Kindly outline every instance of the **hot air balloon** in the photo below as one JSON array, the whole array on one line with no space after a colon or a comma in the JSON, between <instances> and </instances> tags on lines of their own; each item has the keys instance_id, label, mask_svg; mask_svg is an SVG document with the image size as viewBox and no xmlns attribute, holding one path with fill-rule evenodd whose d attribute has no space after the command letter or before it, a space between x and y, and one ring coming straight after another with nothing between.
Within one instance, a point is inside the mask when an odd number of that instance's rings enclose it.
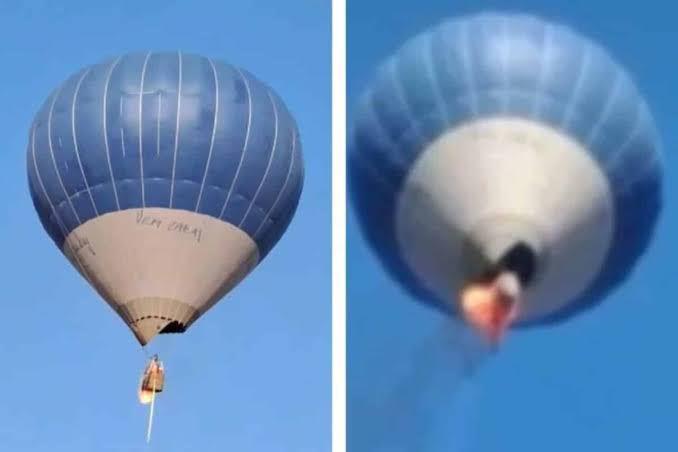
<instances>
[{"instance_id":1,"label":"hot air balloon","mask_svg":"<svg viewBox=\"0 0 678 452\"><path fill-rule=\"evenodd\" d=\"M352 198L363 233L389 273L417 299L466 320L495 342L509 326L546 325L561 322L595 305L626 279L650 243L662 204L662 165L657 134L650 111L628 74L601 47L566 27L521 14L484 13L446 21L409 41L383 64L373 84L366 90L356 114L348 155Z\"/></svg>"},{"instance_id":2,"label":"hot air balloon","mask_svg":"<svg viewBox=\"0 0 678 452\"><path fill-rule=\"evenodd\" d=\"M143 346L158 334L183 332L253 270L283 235L294 214L303 185L303 165L299 135L293 117L275 92L246 71L212 59L190 54L149 52L123 55L81 70L55 89L38 112L31 127L27 155L29 187L36 210L45 230L74 266L120 316Z\"/></svg>"}]
</instances>

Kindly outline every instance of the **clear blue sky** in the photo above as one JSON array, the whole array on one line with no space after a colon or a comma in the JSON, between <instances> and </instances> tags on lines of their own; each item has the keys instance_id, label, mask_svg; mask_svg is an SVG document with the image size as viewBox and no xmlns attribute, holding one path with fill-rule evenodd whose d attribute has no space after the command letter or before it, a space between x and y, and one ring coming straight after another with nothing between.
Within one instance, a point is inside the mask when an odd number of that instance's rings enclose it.
<instances>
[{"instance_id":1,"label":"clear blue sky","mask_svg":"<svg viewBox=\"0 0 678 452\"><path fill-rule=\"evenodd\" d=\"M675 83L678 64L674 49L678 36L675 21L676 8L667 2L559 1L396 0L374 1L348 0L348 111L356 107L357 96L370 80L377 63L394 51L405 39L449 16L489 9L530 12L569 24L602 43L630 70L648 99L661 131L666 158L666 206L653 245L627 283L599 307L563 325L513 334L499 354L490 358L471 379L462 383L451 361L441 365L448 351L437 337L446 324L442 316L411 300L383 271L358 232L353 212L349 214L348 236L349 374L349 443L355 447L351 452L363 452L358 446L374 440L365 432L378 426L370 403L402 420L382 436L393 436L402 446L390 452L417 450L456 452L534 452L609 451L622 452L678 450L676 435L678 366L675 352L678 280L675 276L676 233L678 229L677 160L673 151L678 142L675 123L678 112L678 88ZM401 395L392 400L394 388L400 387Z\"/></svg>"},{"instance_id":2,"label":"clear blue sky","mask_svg":"<svg viewBox=\"0 0 678 452\"><path fill-rule=\"evenodd\" d=\"M1 215L3 326L0 330L0 449L9 451L54 452L205 451L265 451L314 452L330 450L330 313L330 2L309 0L267 1L150 0L92 1L3 0L0 4L0 100L0 136L2 140L0 191L5 194ZM171 339L164 357L168 371L167 391L159 400L153 441L148 448L143 444L147 411L136 403L136 388L145 357L124 324L67 263L42 230L29 198L25 170L25 151L31 118L52 88L81 67L129 50L179 50L199 53L244 67L277 90L298 121L306 159L306 183L299 210L286 235L256 271L184 335Z\"/></svg>"}]
</instances>

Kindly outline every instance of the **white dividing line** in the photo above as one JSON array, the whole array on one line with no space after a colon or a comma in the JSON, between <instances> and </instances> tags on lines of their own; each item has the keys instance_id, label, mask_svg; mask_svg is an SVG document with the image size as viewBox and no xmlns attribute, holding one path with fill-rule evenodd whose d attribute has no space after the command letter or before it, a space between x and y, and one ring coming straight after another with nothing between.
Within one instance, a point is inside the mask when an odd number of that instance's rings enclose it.
<instances>
[{"instance_id":1,"label":"white dividing line","mask_svg":"<svg viewBox=\"0 0 678 452\"><path fill-rule=\"evenodd\" d=\"M114 70L120 61L122 57L118 57L112 64L109 70L105 84L103 96L103 128L105 147L110 176L113 187L117 210L120 210L120 205L118 196L116 183L114 177L111 161L109 144L108 140L107 123L107 98L110 81Z\"/></svg>"},{"instance_id":2,"label":"white dividing line","mask_svg":"<svg viewBox=\"0 0 678 452\"><path fill-rule=\"evenodd\" d=\"M382 148L387 148L392 149L397 147L397 144L392 140L382 122L375 103L374 96L374 91L370 90L365 96L364 99L362 111L370 117L373 126L376 126L376 130L372 129L370 132L370 137L376 136L379 143Z\"/></svg>"},{"instance_id":3,"label":"white dividing line","mask_svg":"<svg viewBox=\"0 0 678 452\"><path fill-rule=\"evenodd\" d=\"M429 32L427 36L428 47L428 51L423 53L427 75L439 114L446 126L449 122L449 116L448 107L442 95L438 78L434 66L434 32Z\"/></svg>"},{"instance_id":4,"label":"white dividing line","mask_svg":"<svg viewBox=\"0 0 678 452\"><path fill-rule=\"evenodd\" d=\"M219 107L219 83L217 71L212 60L208 58L208 61L211 67L213 73L215 85L215 108L212 133L210 143L207 161L198 198L196 203L195 212L198 212L204 189L207 175L208 173L212 157L218 121Z\"/></svg>"},{"instance_id":5,"label":"white dividing line","mask_svg":"<svg viewBox=\"0 0 678 452\"><path fill-rule=\"evenodd\" d=\"M145 208L145 190L144 177L143 154L143 109L144 87L146 71L152 52L148 52L145 58L142 68L139 95L139 119L138 123L139 129L139 151L140 173L142 207Z\"/></svg>"},{"instance_id":6,"label":"white dividing line","mask_svg":"<svg viewBox=\"0 0 678 452\"><path fill-rule=\"evenodd\" d=\"M125 157L126 157L126 148L124 131L124 127L122 126L121 125L120 132L121 142L121 146L122 156Z\"/></svg>"},{"instance_id":7,"label":"white dividing line","mask_svg":"<svg viewBox=\"0 0 678 452\"><path fill-rule=\"evenodd\" d=\"M418 120L415 116L407 99L407 94L405 90L400 72L400 65L398 64L399 60L394 57L391 60L388 66L391 77L399 100L403 107L404 112L411 125L409 126L416 135L418 143L423 143L426 141L422 135L420 125Z\"/></svg>"},{"instance_id":8,"label":"white dividing line","mask_svg":"<svg viewBox=\"0 0 678 452\"><path fill-rule=\"evenodd\" d=\"M597 121L591 128L586 141L588 150L590 149L592 144L596 141L604 123L608 120L611 111L620 89L622 80L622 73L617 73L612 87L609 93L603 108Z\"/></svg>"},{"instance_id":9,"label":"white dividing line","mask_svg":"<svg viewBox=\"0 0 678 452\"><path fill-rule=\"evenodd\" d=\"M86 187L87 192L96 215L99 216L99 213L92 195L90 187L82 164L77 140L76 125L76 112L77 98L82 84L87 75L91 72L91 68L88 68L78 80L74 94L71 111L72 127L72 134L75 152L78 165Z\"/></svg>"},{"instance_id":10,"label":"white dividing line","mask_svg":"<svg viewBox=\"0 0 678 452\"><path fill-rule=\"evenodd\" d=\"M258 187L242 219L238 225L239 229L244 224L253 206L254 206L262 188L266 181L269 174L276 151L278 138L279 125L278 110L274 99L270 92L266 92L273 108L275 124L274 125L274 137L268 162L264 174Z\"/></svg>"},{"instance_id":11,"label":"white dividing line","mask_svg":"<svg viewBox=\"0 0 678 452\"><path fill-rule=\"evenodd\" d=\"M581 95L586 77L589 69L592 49L591 45L587 43L584 49L575 85L561 122L561 130L568 130L577 104Z\"/></svg>"},{"instance_id":12,"label":"white dividing line","mask_svg":"<svg viewBox=\"0 0 678 452\"><path fill-rule=\"evenodd\" d=\"M510 99L510 79L508 71L508 62L510 57L511 47L511 40L508 35L508 30L509 26L508 22L508 18L504 16L502 19L502 24L501 28L502 32L501 61L501 68L504 88L505 92L503 98L502 107L502 112L506 113L508 110Z\"/></svg>"},{"instance_id":13,"label":"white dividing line","mask_svg":"<svg viewBox=\"0 0 678 452\"><path fill-rule=\"evenodd\" d=\"M173 197L176 172L176 165L178 150L180 123L181 102L181 98L183 70L182 56L181 52L178 52L179 75L177 99L177 113L175 131L175 141L173 162L172 171L172 176L170 192L170 197L169 208L172 208L173 204Z\"/></svg>"},{"instance_id":14,"label":"white dividing line","mask_svg":"<svg viewBox=\"0 0 678 452\"><path fill-rule=\"evenodd\" d=\"M470 94L471 102L471 112L474 117L478 117L479 111L477 89L475 85L475 75L472 61L470 44L470 25L468 22L464 22L460 27L462 28L461 45L464 73Z\"/></svg>"},{"instance_id":15,"label":"white dividing line","mask_svg":"<svg viewBox=\"0 0 678 452\"><path fill-rule=\"evenodd\" d=\"M159 157L160 153L160 121L162 106L162 92L158 92L158 107L157 111L156 138L157 149L156 150L156 157Z\"/></svg>"},{"instance_id":16,"label":"white dividing line","mask_svg":"<svg viewBox=\"0 0 678 452\"><path fill-rule=\"evenodd\" d=\"M378 136L378 143L381 148L392 150L389 154L394 160L406 167L409 162L408 158L399 150L401 146L397 143L389 136L388 132L382 122L374 100L374 91L370 90L368 94L364 97L363 104L361 111L368 115L371 120L371 126L369 135L371 139ZM377 130L375 132L375 125Z\"/></svg>"},{"instance_id":17,"label":"white dividing line","mask_svg":"<svg viewBox=\"0 0 678 452\"><path fill-rule=\"evenodd\" d=\"M60 229L65 241L67 233L65 226L61 220L59 215L46 189L43 181L38 167L37 162L35 147L35 137L36 127L34 124L31 136L31 143L32 161L33 159L35 173L42 191L49 204L51 210Z\"/></svg>"},{"instance_id":18,"label":"white dividing line","mask_svg":"<svg viewBox=\"0 0 678 452\"><path fill-rule=\"evenodd\" d=\"M250 135L252 119L252 106L253 108L251 92L248 81L244 74L237 68L234 68L239 74L245 85L248 99L248 115L245 140L238 165L236 171L220 213L219 217L220 219L223 215L230 199L240 173L248 147Z\"/></svg>"},{"instance_id":19,"label":"white dividing line","mask_svg":"<svg viewBox=\"0 0 678 452\"><path fill-rule=\"evenodd\" d=\"M296 129L293 129L292 134L293 139L289 166L285 180L282 187L279 192L273 204L263 219L253 235L254 239L258 239L259 234L266 222L270 217L275 209L287 187L292 171L295 161L297 134Z\"/></svg>"},{"instance_id":20,"label":"white dividing line","mask_svg":"<svg viewBox=\"0 0 678 452\"><path fill-rule=\"evenodd\" d=\"M612 172L619 163L625 151L631 144L641 131L643 115L640 106L636 108L636 114L633 127L630 128L627 136L623 142L619 146L615 152L610 154L610 157L604 166L608 169L608 172Z\"/></svg>"},{"instance_id":21,"label":"white dividing line","mask_svg":"<svg viewBox=\"0 0 678 452\"><path fill-rule=\"evenodd\" d=\"M546 25L544 40L542 57L541 61L535 100L533 107L532 116L533 119L539 119L541 112L542 105L544 102L544 93L547 76L550 74L553 61L553 36L554 30L551 25Z\"/></svg>"},{"instance_id":22,"label":"white dividing line","mask_svg":"<svg viewBox=\"0 0 678 452\"><path fill-rule=\"evenodd\" d=\"M58 167L54 153L52 139L52 120L54 107L64 85L61 85L55 94L50 107L47 126L48 140L48 145L52 162L60 185L63 191L64 195L74 214L80 226L81 223L80 218L76 211L63 182L63 180Z\"/></svg>"},{"instance_id":23,"label":"white dividing line","mask_svg":"<svg viewBox=\"0 0 678 452\"><path fill-rule=\"evenodd\" d=\"M357 164L364 170L370 173L373 181L375 181L384 188L386 192L397 192L398 190L397 186L393 183L377 169L373 163L364 156L361 152L357 152L352 155L353 161Z\"/></svg>"},{"instance_id":24,"label":"white dividing line","mask_svg":"<svg viewBox=\"0 0 678 452\"><path fill-rule=\"evenodd\" d=\"M77 254L73 249L68 240L68 235L66 227L62 221L59 214L46 189L38 168L35 149L35 124L31 134L31 143L32 161L33 159L35 173L44 196L48 203L54 217L63 237L63 247L68 247L77 267L78 267L80 272L87 281L92 285L92 280L79 258Z\"/></svg>"}]
</instances>

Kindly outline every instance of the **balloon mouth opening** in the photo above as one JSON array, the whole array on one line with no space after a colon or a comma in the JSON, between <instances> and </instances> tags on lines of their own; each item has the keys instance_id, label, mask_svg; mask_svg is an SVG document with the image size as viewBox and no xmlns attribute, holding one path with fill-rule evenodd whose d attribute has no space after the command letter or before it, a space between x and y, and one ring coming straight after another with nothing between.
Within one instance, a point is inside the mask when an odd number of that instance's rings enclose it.
<instances>
[{"instance_id":1,"label":"balloon mouth opening","mask_svg":"<svg viewBox=\"0 0 678 452\"><path fill-rule=\"evenodd\" d=\"M158 335L184 333L199 316L199 312L192 306L174 299L149 297L132 300L122 305L119 312L141 345L145 346Z\"/></svg>"},{"instance_id":2,"label":"balloon mouth opening","mask_svg":"<svg viewBox=\"0 0 678 452\"><path fill-rule=\"evenodd\" d=\"M523 287L527 286L534 281L537 271L537 266L538 256L534 249L527 243L520 241L509 248L503 255L496 264L490 268L489 275L494 275L495 277L503 272L509 272L515 274L520 283Z\"/></svg>"},{"instance_id":3,"label":"balloon mouth opening","mask_svg":"<svg viewBox=\"0 0 678 452\"><path fill-rule=\"evenodd\" d=\"M160 330L158 334L180 334L186 332L186 325L178 321L172 321L166 325Z\"/></svg>"},{"instance_id":4,"label":"balloon mouth opening","mask_svg":"<svg viewBox=\"0 0 678 452\"><path fill-rule=\"evenodd\" d=\"M158 335L182 334L188 329L188 324L180 321L154 316L149 317L138 320L130 324L132 331L139 342L142 346L146 346Z\"/></svg>"}]
</instances>

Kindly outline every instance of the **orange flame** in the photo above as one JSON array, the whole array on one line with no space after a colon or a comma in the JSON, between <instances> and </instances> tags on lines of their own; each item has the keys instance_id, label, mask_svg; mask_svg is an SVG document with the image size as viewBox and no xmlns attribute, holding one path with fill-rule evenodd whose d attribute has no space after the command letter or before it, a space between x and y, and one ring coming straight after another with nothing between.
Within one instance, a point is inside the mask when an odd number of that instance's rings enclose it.
<instances>
[{"instance_id":1,"label":"orange flame","mask_svg":"<svg viewBox=\"0 0 678 452\"><path fill-rule=\"evenodd\" d=\"M150 404L153 398L153 393L155 393L151 390L148 390L140 389L138 393L139 401L142 405L146 405Z\"/></svg>"},{"instance_id":2,"label":"orange flame","mask_svg":"<svg viewBox=\"0 0 678 452\"><path fill-rule=\"evenodd\" d=\"M503 274L489 282L476 282L468 285L461 291L461 307L465 320L493 344L500 342L517 315L517 308L519 293L519 283L511 279L512 275Z\"/></svg>"},{"instance_id":3,"label":"orange flame","mask_svg":"<svg viewBox=\"0 0 678 452\"><path fill-rule=\"evenodd\" d=\"M152 361L147 368L142 376L138 392L139 402L144 405L150 404L156 394L162 390L162 382L164 370L161 363L154 361Z\"/></svg>"}]
</instances>

